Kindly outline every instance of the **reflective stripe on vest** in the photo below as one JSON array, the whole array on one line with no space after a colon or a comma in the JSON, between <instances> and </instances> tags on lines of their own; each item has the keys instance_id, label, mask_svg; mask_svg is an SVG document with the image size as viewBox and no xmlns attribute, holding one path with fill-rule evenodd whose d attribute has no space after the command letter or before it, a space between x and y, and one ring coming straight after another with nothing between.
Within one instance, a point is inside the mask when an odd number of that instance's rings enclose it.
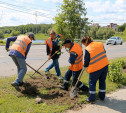
<instances>
[{"instance_id":1,"label":"reflective stripe on vest","mask_svg":"<svg viewBox=\"0 0 126 113\"><path fill-rule=\"evenodd\" d=\"M52 51L51 43L49 39L48 40L50 48L50 51Z\"/></svg>"},{"instance_id":2,"label":"reflective stripe on vest","mask_svg":"<svg viewBox=\"0 0 126 113\"><path fill-rule=\"evenodd\" d=\"M74 64L79 64L83 59L83 54L77 59L76 59ZM80 61L80 59L81 59L81 60Z\"/></svg>"},{"instance_id":3,"label":"reflective stripe on vest","mask_svg":"<svg viewBox=\"0 0 126 113\"><path fill-rule=\"evenodd\" d=\"M95 59L96 58L105 53L105 51L102 52L95 56L90 59L91 60Z\"/></svg>"},{"instance_id":4,"label":"reflective stripe on vest","mask_svg":"<svg viewBox=\"0 0 126 113\"><path fill-rule=\"evenodd\" d=\"M88 64L91 65L101 60L106 57L108 56L105 55L101 57L94 61ZM99 54L98 58L100 56ZM97 57L96 56L96 58L97 58Z\"/></svg>"},{"instance_id":5,"label":"reflective stripe on vest","mask_svg":"<svg viewBox=\"0 0 126 113\"><path fill-rule=\"evenodd\" d=\"M11 47L11 49L15 50L19 52L25 57L25 54L27 50L27 46L28 46L30 42L31 44L31 41L28 36L26 36L20 35L22 36L18 36L16 41L15 41Z\"/></svg>"},{"instance_id":6,"label":"reflective stripe on vest","mask_svg":"<svg viewBox=\"0 0 126 113\"><path fill-rule=\"evenodd\" d=\"M72 65L68 68L72 71L78 71L82 69L83 67L83 52L82 48L79 44L75 43L74 44L72 48L71 48L69 53L71 54L71 52L73 52L77 54L78 55L76 59L74 64L70 64Z\"/></svg>"},{"instance_id":7,"label":"reflective stripe on vest","mask_svg":"<svg viewBox=\"0 0 126 113\"><path fill-rule=\"evenodd\" d=\"M99 42L91 42L85 49L89 52L90 56L90 60L89 65L87 68L87 72L90 73L97 71L103 68L109 64L108 57L107 59L106 53L104 49L104 47L103 43Z\"/></svg>"},{"instance_id":8,"label":"reflective stripe on vest","mask_svg":"<svg viewBox=\"0 0 126 113\"><path fill-rule=\"evenodd\" d=\"M27 45L22 40L16 40L16 42L14 44L16 44L20 46L24 49L25 53L27 49ZM17 41L19 41L18 43ZM23 43L23 45L21 43ZM23 46L23 45L25 45ZM25 48L24 47L25 46ZM20 42L21 42L21 43Z\"/></svg>"}]
</instances>

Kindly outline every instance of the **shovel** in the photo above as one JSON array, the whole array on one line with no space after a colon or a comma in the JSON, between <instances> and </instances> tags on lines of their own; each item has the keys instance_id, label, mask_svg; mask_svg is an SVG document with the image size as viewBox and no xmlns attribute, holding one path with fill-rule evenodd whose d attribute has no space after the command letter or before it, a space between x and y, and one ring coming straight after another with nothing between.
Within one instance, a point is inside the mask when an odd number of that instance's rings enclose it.
<instances>
[{"instance_id":1,"label":"shovel","mask_svg":"<svg viewBox=\"0 0 126 113\"><path fill-rule=\"evenodd\" d=\"M79 89L77 87L78 82L79 82L82 75L85 69L84 67L81 71L81 72L75 85L75 86L72 87L70 91L70 97L73 98L76 96L77 96Z\"/></svg>"},{"instance_id":2,"label":"shovel","mask_svg":"<svg viewBox=\"0 0 126 113\"><path fill-rule=\"evenodd\" d=\"M50 59L46 60L35 72L30 76L33 77L33 75L41 69ZM58 53L60 49L56 51L50 58L51 58Z\"/></svg>"},{"instance_id":3,"label":"shovel","mask_svg":"<svg viewBox=\"0 0 126 113\"><path fill-rule=\"evenodd\" d=\"M32 67L28 64L26 62L26 65L36 72L40 75L43 76L43 75Z\"/></svg>"}]
</instances>

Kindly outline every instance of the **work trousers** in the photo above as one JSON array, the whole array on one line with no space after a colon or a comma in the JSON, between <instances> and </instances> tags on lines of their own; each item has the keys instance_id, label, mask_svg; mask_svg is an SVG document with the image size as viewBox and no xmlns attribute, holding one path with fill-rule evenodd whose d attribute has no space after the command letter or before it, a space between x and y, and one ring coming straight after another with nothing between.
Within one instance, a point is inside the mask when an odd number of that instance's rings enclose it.
<instances>
[{"instance_id":1,"label":"work trousers","mask_svg":"<svg viewBox=\"0 0 126 113\"><path fill-rule=\"evenodd\" d=\"M11 57L17 67L18 76L17 77L15 81L17 83L18 82L22 83L23 81L23 79L27 71L27 69L25 59L21 58L20 58L16 56L11 55L10 57Z\"/></svg>"},{"instance_id":2,"label":"work trousers","mask_svg":"<svg viewBox=\"0 0 126 113\"><path fill-rule=\"evenodd\" d=\"M68 70L65 75L64 78L64 85L68 86L69 85L65 85L69 83L71 77L72 75L72 86L76 86L75 85L78 79L79 75L81 71L82 70L76 71L74 71ZM77 85L78 88L83 91L88 91L89 90L87 86L85 86L80 80Z\"/></svg>"},{"instance_id":3,"label":"work trousers","mask_svg":"<svg viewBox=\"0 0 126 113\"><path fill-rule=\"evenodd\" d=\"M106 88L106 83L105 82L108 70L108 64L107 66L95 72L89 74L89 100L91 101L95 101L96 88L96 84L99 79L99 98L102 100L104 100L105 96Z\"/></svg>"},{"instance_id":4,"label":"work trousers","mask_svg":"<svg viewBox=\"0 0 126 113\"><path fill-rule=\"evenodd\" d=\"M61 75L61 72L60 71L58 58L54 60L53 61L45 70L45 72L46 72L53 68L54 67L55 67L56 75L59 76Z\"/></svg>"}]
</instances>

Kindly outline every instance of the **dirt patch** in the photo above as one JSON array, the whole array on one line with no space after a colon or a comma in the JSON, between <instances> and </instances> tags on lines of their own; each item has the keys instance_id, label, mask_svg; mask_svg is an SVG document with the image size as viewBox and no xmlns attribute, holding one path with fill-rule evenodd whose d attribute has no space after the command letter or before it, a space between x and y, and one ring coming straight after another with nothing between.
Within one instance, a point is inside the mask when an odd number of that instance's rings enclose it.
<instances>
[{"instance_id":1,"label":"dirt patch","mask_svg":"<svg viewBox=\"0 0 126 113\"><path fill-rule=\"evenodd\" d=\"M22 93L27 96L35 98L38 96L42 98L42 102L43 102L49 105L56 104L61 105L65 104L69 104L69 105L74 103L78 103L79 97L75 97L74 99L71 99L69 95L69 91L65 91L61 89L61 87L63 83L63 82L58 79L57 77L50 75L49 74L46 78L46 79L42 77L40 78L41 77L33 79L31 78L27 80L23 86L22 88L21 86L21 93ZM48 91L46 93L42 93L40 92L44 90Z\"/></svg>"}]
</instances>

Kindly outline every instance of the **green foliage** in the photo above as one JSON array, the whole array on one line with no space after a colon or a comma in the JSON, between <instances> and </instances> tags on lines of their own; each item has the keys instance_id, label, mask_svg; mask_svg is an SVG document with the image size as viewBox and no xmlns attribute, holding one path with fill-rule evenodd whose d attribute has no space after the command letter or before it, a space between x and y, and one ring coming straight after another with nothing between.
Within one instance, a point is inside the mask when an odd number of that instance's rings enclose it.
<instances>
[{"instance_id":1,"label":"green foliage","mask_svg":"<svg viewBox=\"0 0 126 113\"><path fill-rule=\"evenodd\" d=\"M4 40L0 40L0 45L5 45L6 43L6 41Z\"/></svg>"},{"instance_id":2,"label":"green foliage","mask_svg":"<svg viewBox=\"0 0 126 113\"><path fill-rule=\"evenodd\" d=\"M104 28L99 26L97 27L90 27L92 28L88 31L88 35L92 37L94 39L101 39L99 40L103 39L107 39L115 34L115 30L114 32L111 28Z\"/></svg>"},{"instance_id":3,"label":"green foliage","mask_svg":"<svg viewBox=\"0 0 126 113\"><path fill-rule=\"evenodd\" d=\"M3 43L2 39L1 41L0 39L0 43Z\"/></svg>"},{"instance_id":4,"label":"green foliage","mask_svg":"<svg viewBox=\"0 0 126 113\"><path fill-rule=\"evenodd\" d=\"M0 39L3 39L4 38L4 34L1 30L0 32Z\"/></svg>"},{"instance_id":5,"label":"green foliage","mask_svg":"<svg viewBox=\"0 0 126 113\"><path fill-rule=\"evenodd\" d=\"M109 66L108 78L113 82L119 82L123 79L123 75L122 70L125 65L125 61L122 59L117 59L119 60L115 60L110 63Z\"/></svg>"},{"instance_id":6,"label":"green foliage","mask_svg":"<svg viewBox=\"0 0 126 113\"><path fill-rule=\"evenodd\" d=\"M123 33L126 37L126 26L125 29Z\"/></svg>"},{"instance_id":7,"label":"green foliage","mask_svg":"<svg viewBox=\"0 0 126 113\"><path fill-rule=\"evenodd\" d=\"M38 40L44 40L50 37L48 36L50 35L40 33L36 33L38 34L35 34L35 39Z\"/></svg>"},{"instance_id":8,"label":"green foliage","mask_svg":"<svg viewBox=\"0 0 126 113\"><path fill-rule=\"evenodd\" d=\"M1 30L4 34L4 35L8 34L7 35L12 33L14 31L18 31L21 33L19 34L24 34L28 32L32 32L36 34L38 33L47 34L49 33L47 32L51 29L52 29L53 24L36 24L38 25L32 24L28 24L26 25L15 26L7 27L0 27L0 32ZM8 36L4 37L7 38L7 37Z\"/></svg>"},{"instance_id":9,"label":"green foliage","mask_svg":"<svg viewBox=\"0 0 126 113\"><path fill-rule=\"evenodd\" d=\"M123 32L125 30L126 24L125 22L124 24L117 27L117 31L119 32Z\"/></svg>"},{"instance_id":10,"label":"green foliage","mask_svg":"<svg viewBox=\"0 0 126 113\"><path fill-rule=\"evenodd\" d=\"M117 37L119 37L123 39L123 41L126 41L126 35L125 31L126 33L126 29L124 32L116 32L114 36Z\"/></svg>"},{"instance_id":11,"label":"green foliage","mask_svg":"<svg viewBox=\"0 0 126 113\"><path fill-rule=\"evenodd\" d=\"M81 34L84 32L84 28L87 22L88 18L85 18L86 14L86 8L84 7L85 5L83 2L83 0L63 0L63 4L59 7L61 9L59 9L61 13L57 14L57 15L54 19L55 23L54 28L57 32L57 33L61 33L62 34L68 38L73 38L71 39L79 38L79 39L81 38Z\"/></svg>"},{"instance_id":12,"label":"green foliage","mask_svg":"<svg viewBox=\"0 0 126 113\"><path fill-rule=\"evenodd\" d=\"M15 31L15 30L11 32L11 36L16 36L20 35L20 31Z\"/></svg>"}]
</instances>

